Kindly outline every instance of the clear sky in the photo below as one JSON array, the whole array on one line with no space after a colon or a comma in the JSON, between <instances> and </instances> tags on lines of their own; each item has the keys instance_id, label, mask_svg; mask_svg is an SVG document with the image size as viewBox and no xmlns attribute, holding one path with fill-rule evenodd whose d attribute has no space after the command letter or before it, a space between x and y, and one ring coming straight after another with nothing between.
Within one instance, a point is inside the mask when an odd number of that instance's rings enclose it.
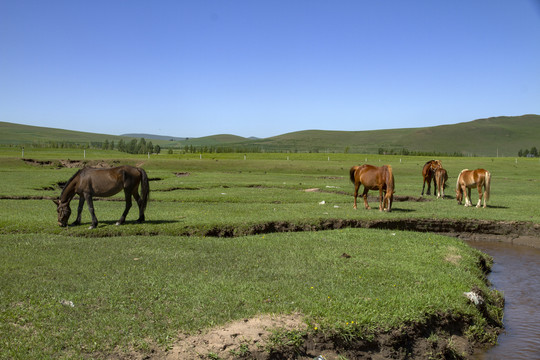
<instances>
[{"instance_id":1,"label":"clear sky","mask_svg":"<svg viewBox=\"0 0 540 360\"><path fill-rule=\"evenodd\" d=\"M363 130L420 127L456 123L494 116L508 116L540 113L540 0L384 0L143 0L0 0L0 121L117 135L125 133L146 133L184 137L196 137L219 134L266 137L307 129L358 131Z\"/></svg>"}]
</instances>

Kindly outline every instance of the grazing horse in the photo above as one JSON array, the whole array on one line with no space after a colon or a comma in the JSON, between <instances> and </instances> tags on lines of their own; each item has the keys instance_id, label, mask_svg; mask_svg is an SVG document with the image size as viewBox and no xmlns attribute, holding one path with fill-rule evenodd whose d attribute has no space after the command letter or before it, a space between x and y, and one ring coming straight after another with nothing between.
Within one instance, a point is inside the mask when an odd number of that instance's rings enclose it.
<instances>
[{"instance_id":1,"label":"grazing horse","mask_svg":"<svg viewBox=\"0 0 540 360\"><path fill-rule=\"evenodd\" d=\"M444 168L440 167L435 170L434 176L437 192L437 198L438 198L442 197L444 200L444 190L446 187L446 181L448 180L448 176L447 172Z\"/></svg>"},{"instance_id":2,"label":"grazing horse","mask_svg":"<svg viewBox=\"0 0 540 360\"><path fill-rule=\"evenodd\" d=\"M98 221L94 213L93 196L110 197L124 190L126 204L125 209L121 217L115 225L122 225L132 205L131 197L134 196L139 208L139 217L137 222L142 223L145 219L144 213L149 197L149 180L147 174L143 169L125 165L119 167L104 169L88 168L84 168L75 173L66 183L58 200L52 200L57 204L58 220L58 224L63 227L67 225L71 213L70 202L76 193L80 196L77 217L72 225L79 225L81 222L81 215L85 201L88 203L89 211L92 217L92 224L89 229L97 228ZM140 183L141 187L141 195L139 196L138 189Z\"/></svg>"},{"instance_id":3,"label":"grazing horse","mask_svg":"<svg viewBox=\"0 0 540 360\"><path fill-rule=\"evenodd\" d=\"M434 184L434 188L436 187L436 183L434 175L435 170L440 167L442 167L441 161L439 160L431 160L427 162L426 162L422 170L423 182L423 186L421 195L423 196L426 183L427 181L428 188L426 194L426 195L430 195L431 193L431 181L433 180Z\"/></svg>"},{"instance_id":4,"label":"grazing horse","mask_svg":"<svg viewBox=\"0 0 540 360\"><path fill-rule=\"evenodd\" d=\"M491 176L490 172L484 169L479 169L473 170L463 169L460 173L457 179L456 186L456 198L460 206L464 195L465 197L465 206L472 206L471 197L471 189L476 187L478 191L479 197L476 207L479 208L483 197L483 207L486 208L486 203L489 199L490 193L490 180ZM482 194L482 187L484 188L484 192Z\"/></svg>"},{"instance_id":5,"label":"grazing horse","mask_svg":"<svg viewBox=\"0 0 540 360\"><path fill-rule=\"evenodd\" d=\"M392 171L392 167L389 165L384 165L380 167L365 164L360 166L353 166L350 170L350 179L354 186L354 209L357 209L357 198L360 185L364 185L364 190L362 195L364 200L365 209L370 209L367 200L367 195L369 190L379 190L379 211L389 211L390 213L393 200L394 188L394 177Z\"/></svg>"}]
</instances>

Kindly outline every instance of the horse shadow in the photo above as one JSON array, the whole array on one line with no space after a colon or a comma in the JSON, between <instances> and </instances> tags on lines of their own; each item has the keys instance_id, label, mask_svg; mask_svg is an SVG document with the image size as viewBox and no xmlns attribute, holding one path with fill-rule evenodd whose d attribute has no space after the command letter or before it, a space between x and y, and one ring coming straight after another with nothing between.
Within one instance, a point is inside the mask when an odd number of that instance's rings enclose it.
<instances>
[{"instance_id":1,"label":"horse shadow","mask_svg":"<svg viewBox=\"0 0 540 360\"><path fill-rule=\"evenodd\" d=\"M417 210L409 209L404 209L392 207L391 212L398 212L407 213L414 212Z\"/></svg>"},{"instance_id":2,"label":"horse shadow","mask_svg":"<svg viewBox=\"0 0 540 360\"><path fill-rule=\"evenodd\" d=\"M119 225L121 226L128 225L142 225L147 224L154 225L169 224L182 222L178 220L145 220L145 221L141 223L137 222L137 220L126 220L123 225ZM114 225L116 226L117 221L111 220L105 220L100 222L107 225Z\"/></svg>"},{"instance_id":3,"label":"horse shadow","mask_svg":"<svg viewBox=\"0 0 540 360\"><path fill-rule=\"evenodd\" d=\"M501 209L508 209L510 208L506 206L492 205L486 204L487 209L488 208Z\"/></svg>"}]
</instances>

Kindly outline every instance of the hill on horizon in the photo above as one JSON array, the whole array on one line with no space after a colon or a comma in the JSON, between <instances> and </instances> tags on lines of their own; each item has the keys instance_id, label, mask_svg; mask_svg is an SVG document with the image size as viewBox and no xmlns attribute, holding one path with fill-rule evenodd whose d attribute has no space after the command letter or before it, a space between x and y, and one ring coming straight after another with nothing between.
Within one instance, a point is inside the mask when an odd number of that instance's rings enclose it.
<instances>
[{"instance_id":1,"label":"hill on horizon","mask_svg":"<svg viewBox=\"0 0 540 360\"><path fill-rule=\"evenodd\" d=\"M197 138L186 138L147 134L125 134L120 136L58 129L0 122L0 145L18 145L54 142L63 142L88 144L94 142L129 140L142 137L164 148L182 149L188 146L198 147L256 148L260 151L269 152L302 152L399 153L404 151L449 154L461 154L465 156L516 156L520 149L540 148L540 115L531 115L493 117L454 124L429 127L362 131L307 130L289 133L267 138L249 138L228 134L213 135Z\"/></svg>"}]
</instances>

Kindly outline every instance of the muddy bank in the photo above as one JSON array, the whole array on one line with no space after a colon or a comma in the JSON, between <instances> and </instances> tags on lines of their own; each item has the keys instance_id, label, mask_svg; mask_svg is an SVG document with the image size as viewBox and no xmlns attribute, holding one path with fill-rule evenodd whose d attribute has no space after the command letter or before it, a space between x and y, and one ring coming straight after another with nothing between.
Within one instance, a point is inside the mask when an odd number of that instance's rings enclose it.
<instances>
[{"instance_id":1,"label":"muddy bank","mask_svg":"<svg viewBox=\"0 0 540 360\"><path fill-rule=\"evenodd\" d=\"M315 330L313 324L308 328L301 314L288 315L264 315L232 322L194 335L181 335L168 351L154 349L152 353L144 355L136 352L128 354L116 354L111 358L128 359L151 359L170 360L193 359L256 359L260 360L285 359L310 360L322 354L328 360L351 359L468 359L475 349L484 345L466 334L473 323L471 318L449 314L434 314L426 317L423 322L407 323L396 329L367 331L360 336L349 337L336 333L325 333ZM493 318L487 312L485 317L489 324L486 329L486 334L496 337L501 331L501 320ZM493 302L498 302L498 306L503 307L504 300L499 296L492 296Z\"/></svg>"},{"instance_id":2,"label":"muddy bank","mask_svg":"<svg viewBox=\"0 0 540 360\"><path fill-rule=\"evenodd\" d=\"M327 219L306 223L298 223L283 221L262 223L243 228L232 226L222 226L209 229L198 235L225 237L229 237L279 232L314 231L331 230L346 228L364 228L437 233L443 235L455 237L466 240L478 240L501 241L540 248L540 224L521 221L495 221L472 219L423 219L395 219L373 220L343 219ZM193 228L193 232L189 232L184 235L196 235L198 231Z\"/></svg>"}]
</instances>

